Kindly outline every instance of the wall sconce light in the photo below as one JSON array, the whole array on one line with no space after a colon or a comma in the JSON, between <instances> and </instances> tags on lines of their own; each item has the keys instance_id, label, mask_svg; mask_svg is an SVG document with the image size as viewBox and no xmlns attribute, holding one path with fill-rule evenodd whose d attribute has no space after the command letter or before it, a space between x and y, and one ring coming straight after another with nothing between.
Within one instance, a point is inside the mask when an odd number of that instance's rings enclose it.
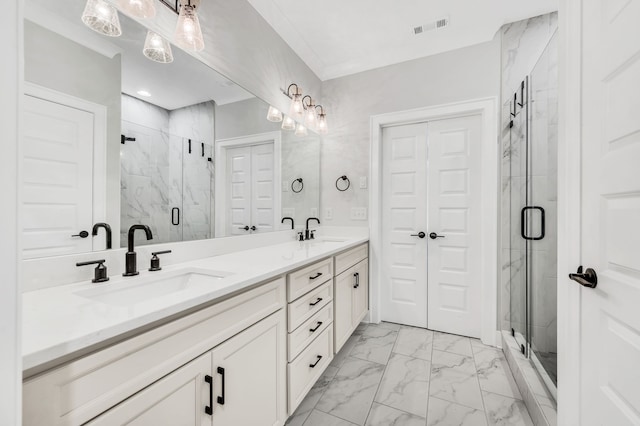
<instances>
[{"instance_id":1,"label":"wall sconce light","mask_svg":"<svg viewBox=\"0 0 640 426\"><path fill-rule=\"evenodd\" d=\"M320 111L317 116L317 132L322 135L326 135L328 132L328 126L326 116L326 114L322 105L317 105L316 104L315 109L320 108Z\"/></svg>"},{"instance_id":2,"label":"wall sconce light","mask_svg":"<svg viewBox=\"0 0 640 426\"><path fill-rule=\"evenodd\" d=\"M273 122L279 122L283 121L283 114L279 110L272 106L269 106L269 108L267 116L267 120Z\"/></svg>"},{"instance_id":3,"label":"wall sconce light","mask_svg":"<svg viewBox=\"0 0 640 426\"><path fill-rule=\"evenodd\" d=\"M287 89L285 93L291 100L291 104L289 114L294 120L300 120L304 118L304 106L302 100L302 92L298 85L293 82ZM292 87L295 87L293 94L291 91Z\"/></svg>"},{"instance_id":4,"label":"wall sconce light","mask_svg":"<svg viewBox=\"0 0 640 426\"><path fill-rule=\"evenodd\" d=\"M204 42L198 16L195 10L195 6L191 4L191 0L187 0L187 4L182 4L180 8L177 26L176 25L175 35L176 43L185 49L193 51L202 51L204 48Z\"/></svg>"},{"instance_id":5,"label":"wall sconce light","mask_svg":"<svg viewBox=\"0 0 640 426\"><path fill-rule=\"evenodd\" d=\"M315 106L312 99L309 95L303 96L302 102L305 109L304 118L304 123L306 127L311 129L315 128L316 122L316 113ZM309 100L305 103L305 99Z\"/></svg>"},{"instance_id":6,"label":"wall sconce light","mask_svg":"<svg viewBox=\"0 0 640 426\"><path fill-rule=\"evenodd\" d=\"M156 8L155 10L154 0L119 0L118 5L124 12L136 18L147 19L154 18L156 14Z\"/></svg>"},{"instance_id":7,"label":"wall sconce light","mask_svg":"<svg viewBox=\"0 0 640 426\"><path fill-rule=\"evenodd\" d=\"M290 117L288 116L284 116L284 117L281 128L284 130L289 130L287 131L295 130L296 128L296 124L294 120Z\"/></svg>"},{"instance_id":8,"label":"wall sconce light","mask_svg":"<svg viewBox=\"0 0 640 426\"><path fill-rule=\"evenodd\" d=\"M295 135L298 136L307 136L308 134L307 128L302 124L300 123L299 122L295 131Z\"/></svg>"},{"instance_id":9,"label":"wall sconce light","mask_svg":"<svg viewBox=\"0 0 640 426\"><path fill-rule=\"evenodd\" d=\"M88 0L82 15L82 20L85 25L98 33L111 37L119 37L122 33L118 13L116 8L112 5L103 0Z\"/></svg>"},{"instance_id":10,"label":"wall sconce light","mask_svg":"<svg viewBox=\"0 0 640 426\"><path fill-rule=\"evenodd\" d=\"M161 63L170 63L174 61L170 43L159 35L149 30L146 37L143 52L144 56L153 61Z\"/></svg>"}]
</instances>

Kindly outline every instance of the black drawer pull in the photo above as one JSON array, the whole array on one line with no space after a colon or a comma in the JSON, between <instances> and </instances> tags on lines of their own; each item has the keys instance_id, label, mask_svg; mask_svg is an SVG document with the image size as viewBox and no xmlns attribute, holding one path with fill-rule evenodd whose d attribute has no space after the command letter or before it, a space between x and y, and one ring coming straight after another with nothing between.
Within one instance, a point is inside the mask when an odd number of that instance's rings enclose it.
<instances>
[{"instance_id":1,"label":"black drawer pull","mask_svg":"<svg viewBox=\"0 0 640 426\"><path fill-rule=\"evenodd\" d=\"M359 273L354 273L355 280L355 284L353 288L357 289L357 287L358 289L360 284L359 281Z\"/></svg>"},{"instance_id":2,"label":"black drawer pull","mask_svg":"<svg viewBox=\"0 0 640 426\"><path fill-rule=\"evenodd\" d=\"M205 407L205 413L209 415L212 415L213 411L212 407L213 405L213 380L212 376L206 374L205 378L205 382L209 384L209 389L210 393L209 398L209 405Z\"/></svg>"},{"instance_id":3,"label":"black drawer pull","mask_svg":"<svg viewBox=\"0 0 640 426\"><path fill-rule=\"evenodd\" d=\"M222 385L222 389L221 396L217 396L217 403L221 405L225 405L225 369L221 367L217 367L217 373L221 375Z\"/></svg>"},{"instance_id":4,"label":"black drawer pull","mask_svg":"<svg viewBox=\"0 0 640 426\"><path fill-rule=\"evenodd\" d=\"M315 276L309 277L309 279L314 280L318 278L323 275L321 272L318 272Z\"/></svg>"},{"instance_id":5,"label":"black drawer pull","mask_svg":"<svg viewBox=\"0 0 640 426\"><path fill-rule=\"evenodd\" d=\"M322 321L318 321L316 327L311 329L310 328L310 332L312 332L312 333L316 331L320 328L323 323Z\"/></svg>"},{"instance_id":6,"label":"black drawer pull","mask_svg":"<svg viewBox=\"0 0 640 426\"><path fill-rule=\"evenodd\" d=\"M318 299L314 302L309 304L311 305L309 306L314 306L321 302L324 299L322 298L317 298Z\"/></svg>"},{"instance_id":7,"label":"black drawer pull","mask_svg":"<svg viewBox=\"0 0 640 426\"><path fill-rule=\"evenodd\" d=\"M316 362L312 364L309 365L310 368L315 368L318 364L322 358L322 357L323 356L319 355L318 354Z\"/></svg>"}]
</instances>

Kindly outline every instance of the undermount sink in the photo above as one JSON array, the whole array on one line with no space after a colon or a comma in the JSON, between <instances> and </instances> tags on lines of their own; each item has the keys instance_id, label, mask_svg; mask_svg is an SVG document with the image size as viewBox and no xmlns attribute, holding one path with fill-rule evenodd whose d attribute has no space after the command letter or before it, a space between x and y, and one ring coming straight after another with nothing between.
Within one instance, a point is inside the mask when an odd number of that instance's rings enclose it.
<instances>
[{"instance_id":1,"label":"undermount sink","mask_svg":"<svg viewBox=\"0 0 640 426\"><path fill-rule=\"evenodd\" d=\"M325 237L321 237L319 238L314 239L316 240L311 240L312 242L325 243L342 243L347 241L347 239L345 238Z\"/></svg>"},{"instance_id":2,"label":"undermount sink","mask_svg":"<svg viewBox=\"0 0 640 426\"><path fill-rule=\"evenodd\" d=\"M105 284L100 287L83 290L75 293L79 296L106 304L118 306L129 306L134 305L170 295L175 295L187 290L199 288L206 289L233 274L225 272L200 273L196 272L187 272L165 277L147 277L135 279L122 279L119 283Z\"/></svg>"}]
</instances>

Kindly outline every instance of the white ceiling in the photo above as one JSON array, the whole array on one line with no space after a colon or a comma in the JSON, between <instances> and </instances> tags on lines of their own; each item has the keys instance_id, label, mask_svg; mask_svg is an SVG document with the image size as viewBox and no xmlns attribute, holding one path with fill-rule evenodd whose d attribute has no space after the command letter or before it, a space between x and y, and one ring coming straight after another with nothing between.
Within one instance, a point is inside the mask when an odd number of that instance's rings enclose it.
<instances>
[{"instance_id":1,"label":"white ceiling","mask_svg":"<svg viewBox=\"0 0 640 426\"><path fill-rule=\"evenodd\" d=\"M501 25L558 10L558 0L248 0L251 4L319 77L325 80L456 49L492 40ZM451 24L445 29L414 35L413 27L429 23L448 16Z\"/></svg>"}]
</instances>

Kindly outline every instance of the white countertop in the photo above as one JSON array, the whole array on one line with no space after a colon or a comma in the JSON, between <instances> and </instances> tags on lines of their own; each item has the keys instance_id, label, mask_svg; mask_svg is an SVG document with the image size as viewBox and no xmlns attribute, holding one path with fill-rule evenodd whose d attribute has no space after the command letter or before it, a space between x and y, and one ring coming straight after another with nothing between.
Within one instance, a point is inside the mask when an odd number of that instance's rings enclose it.
<instances>
[{"instance_id":1,"label":"white countertop","mask_svg":"<svg viewBox=\"0 0 640 426\"><path fill-rule=\"evenodd\" d=\"M83 282L24 293L22 305L22 341L23 369L28 370L53 361L176 314L239 291L258 283L277 277L307 264L335 254L368 241L368 236L354 237L324 237L327 241L292 242L252 249L165 267L160 272L149 272L140 266L140 275L136 277L111 277L110 281L100 284ZM206 285L199 283L165 294L153 294L153 283L188 272L205 275L230 275ZM117 289L126 290L137 284L146 282L150 284L141 288L144 300L135 301L128 297L118 300ZM98 300L90 295L109 293L109 300ZM137 264L146 266L146 261Z\"/></svg>"}]
</instances>

